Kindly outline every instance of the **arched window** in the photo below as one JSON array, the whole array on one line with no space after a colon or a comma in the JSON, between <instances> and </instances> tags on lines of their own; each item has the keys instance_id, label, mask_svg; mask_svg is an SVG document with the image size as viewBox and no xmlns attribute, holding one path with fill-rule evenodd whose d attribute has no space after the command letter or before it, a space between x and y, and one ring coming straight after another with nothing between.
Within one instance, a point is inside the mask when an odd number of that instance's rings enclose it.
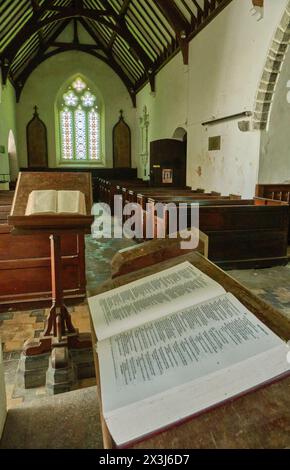
<instances>
[{"instance_id":1,"label":"arched window","mask_svg":"<svg viewBox=\"0 0 290 470\"><path fill-rule=\"evenodd\" d=\"M68 162L95 162L101 160L101 122L99 106L97 97L91 90L82 78L79 77L74 80L62 96L60 101L59 114L61 145L61 160Z\"/></svg>"}]
</instances>

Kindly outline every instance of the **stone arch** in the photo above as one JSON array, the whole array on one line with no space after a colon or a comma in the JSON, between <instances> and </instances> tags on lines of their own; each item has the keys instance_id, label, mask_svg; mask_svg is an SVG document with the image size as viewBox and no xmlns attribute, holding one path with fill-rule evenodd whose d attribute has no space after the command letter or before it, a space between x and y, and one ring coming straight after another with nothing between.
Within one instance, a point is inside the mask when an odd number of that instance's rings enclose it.
<instances>
[{"instance_id":1,"label":"stone arch","mask_svg":"<svg viewBox=\"0 0 290 470\"><path fill-rule=\"evenodd\" d=\"M16 143L13 131L11 130L9 131L8 140L8 146L7 144L8 152L9 164L10 178L11 182L15 182L17 179L19 171Z\"/></svg>"},{"instance_id":2,"label":"stone arch","mask_svg":"<svg viewBox=\"0 0 290 470\"><path fill-rule=\"evenodd\" d=\"M183 142L185 142L187 138L187 130L182 127L178 127L174 132L173 135L173 139L179 140Z\"/></svg>"},{"instance_id":3,"label":"stone arch","mask_svg":"<svg viewBox=\"0 0 290 470\"><path fill-rule=\"evenodd\" d=\"M256 99L253 120L253 125L254 129L261 130L266 129L268 124L275 90L289 44L290 40L290 0L289 0L288 4L277 29L268 52L266 63L264 67L257 94Z\"/></svg>"}]
</instances>

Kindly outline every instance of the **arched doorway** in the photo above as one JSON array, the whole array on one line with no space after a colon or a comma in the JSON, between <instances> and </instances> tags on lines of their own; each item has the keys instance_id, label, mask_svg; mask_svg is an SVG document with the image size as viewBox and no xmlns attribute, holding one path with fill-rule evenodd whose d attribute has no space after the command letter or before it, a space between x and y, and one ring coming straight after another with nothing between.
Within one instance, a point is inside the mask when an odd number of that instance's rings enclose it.
<instances>
[{"instance_id":1,"label":"arched doorway","mask_svg":"<svg viewBox=\"0 0 290 470\"><path fill-rule=\"evenodd\" d=\"M12 130L10 130L8 137L8 151L9 167L10 179L11 183L15 183L18 177L19 169L17 154L16 144L14 135Z\"/></svg>"},{"instance_id":2,"label":"arched doorway","mask_svg":"<svg viewBox=\"0 0 290 470\"><path fill-rule=\"evenodd\" d=\"M187 131L179 126L174 133L172 139L163 139L151 142L150 145L150 178L152 186L165 186L186 187L187 148Z\"/></svg>"},{"instance_id":3,"label":"arched doorway","mask_svg":"<svg viewBox=\"0 0 290 470\"><path fill-rule=\"evenodd\" d=\"M183 142L187 142L187 132L184 128L180 127L178 127L175 131L173 135L173 139L179 140Z\"/></svg>"}]
</instances>

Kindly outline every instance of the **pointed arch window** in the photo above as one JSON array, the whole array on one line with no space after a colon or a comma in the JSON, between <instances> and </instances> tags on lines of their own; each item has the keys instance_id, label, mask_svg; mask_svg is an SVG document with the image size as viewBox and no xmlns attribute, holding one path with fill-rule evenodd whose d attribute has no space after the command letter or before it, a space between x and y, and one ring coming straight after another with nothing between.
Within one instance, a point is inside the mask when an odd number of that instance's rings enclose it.
<instances>
[{"instance_id":1,"label":"pointed arch window","mask_svg":"<svg viewBox=\"0 0 290 470\"><path fill-rule=\"evenodd\" d=\"M77 78L70 85L62 96L59 112L60 131L61 141L61 160L69 162L95 162L101 160L101 120L97 97L90 89L82 78Z\"/></svg>"}]
</instances>

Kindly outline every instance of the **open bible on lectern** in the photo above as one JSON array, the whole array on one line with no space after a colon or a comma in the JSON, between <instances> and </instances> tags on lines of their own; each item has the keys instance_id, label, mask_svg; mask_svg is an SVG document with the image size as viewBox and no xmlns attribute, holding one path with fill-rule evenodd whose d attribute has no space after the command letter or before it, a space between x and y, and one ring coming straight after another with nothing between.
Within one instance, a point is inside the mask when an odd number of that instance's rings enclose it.
<instances>
[{"instance_id":1,"label":"open bible on lectern","mask_svg":"<svg viewBox=\"0 0 290 470\"><path fill-rule=\"evenodd\" d=\"M29 196L25 214L26 216L41 215L62 215L66 214L77 215L86 215L87 213L86 209L85 196L81 191L74 191L38 190L36 191L32 191Z\"/></svg>"},{"instance_id":2,"label":"open bible on lectern","mask_svg":"<svg viewBox=\"0 0 290 470\"><path fill-rule=\"evenodd\" d=\"M89 299L89 304L94 328L98 339L97 348L99 363L103 415L111 435L118 447L125 446L225 402L284 376L290 373L289 347L231 294L226 292L223 287L189 263L185 262L176 266Z\"/></svg>"}]
</instances>

